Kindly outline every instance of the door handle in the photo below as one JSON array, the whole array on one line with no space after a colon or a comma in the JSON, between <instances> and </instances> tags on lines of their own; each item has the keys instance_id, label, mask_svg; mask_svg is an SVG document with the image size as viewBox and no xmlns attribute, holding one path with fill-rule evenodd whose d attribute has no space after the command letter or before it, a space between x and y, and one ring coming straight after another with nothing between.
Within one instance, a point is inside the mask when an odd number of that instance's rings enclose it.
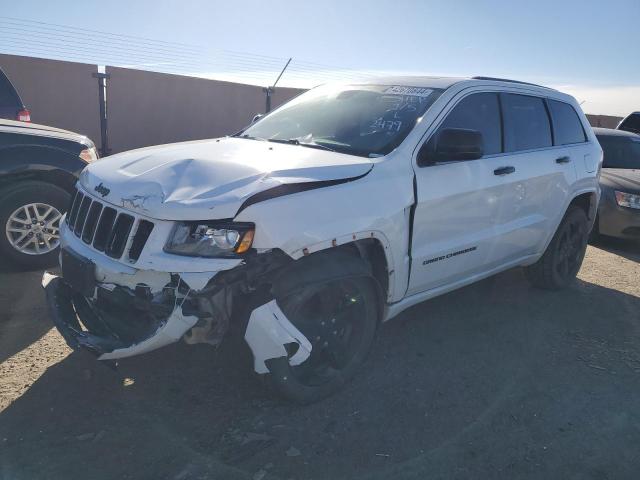
<instances>
[{"instance_id":1,"label":"door handle","mask_svg":"<svg viewBox=\"0 0 640 480\"><path fill-rule=\"evenodd\" d=\"M511 166L504 166L506 167L501 167L494 170L494 175L502 176L505 175L510 174L515 172L515 167Z\"/></svg>"},{"instance_id":2,"label":"door handle","mask_svg":"<svg viewBox=\"0 0 640 480\"><path fill-rule=\"evenodd\" d=\"M572 159L568 156L563 156L561 157L560 157L555 160L557 164L565 164L570 162L571 160Z\"/></svg>"}]
</instances>

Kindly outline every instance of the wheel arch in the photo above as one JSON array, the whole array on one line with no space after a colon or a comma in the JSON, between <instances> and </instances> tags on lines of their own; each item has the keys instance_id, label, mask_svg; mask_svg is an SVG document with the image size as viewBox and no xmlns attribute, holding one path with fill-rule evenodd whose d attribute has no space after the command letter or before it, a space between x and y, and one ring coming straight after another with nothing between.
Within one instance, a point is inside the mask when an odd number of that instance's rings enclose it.
<instances>
[{"instance_id":1,"label":"wheel arch","mask_svg":"<svg viewBox=\"0 0 640 480\"><path fill-rule=\"evenodd\" d=\"M325 249L308 254L290 263L280 270L272 280L272 292L275 298L281 298L305 286L332 281L336 279L348 277L369 277L374 281L379 300L378 305L379 321L384 313L384 306L388 293L388 272L384 248L380 242L373 239L362 239L354 242L349 242L333 248Z\"/></svg>"},{"instance_id":2,"label":"wheel arch","mask_svg":"<svg viewBox=\"0 0 640 480\"><path fill-rule=\"evenodd\" d=\"M541 247L538 257L527 262L524 265L535 263L540 256L544 254L567 212L572 206L577 206L585 211L591 227L595 219L597 213L599 197L599 190L592 188L576 191L573 196L567 200L565 207L557 218L544 243Z\"/></svg>"},{"instance_id":3,"label":"wheel arch","mask_svg":"<svg viewBox=\"0 0 640 480\"><path fill-rule=\"evenodd\" d=\"M60 169L35 169L18 172L14 172L0 177L0 192L13 187L22 182L35 181L54 185L64 190L69 194L73 194L73 187L77 181L77 177L71 173Z\"/></svg>"},{"instance_id":4,"label":"wheel arch","mask_svg":"<svg viewBox=\"0 0 640 480\"><path fill-rule=\"evenodd\" d=\"M367 231L365 232L355 232L313 244L289 254L296 262L321 254L328 255L333 252L346 253L352 257L358 258L369 266L371 274L381 288L382 298L386 303L392 296L393 290L394 261L392 250L388 240L384 233L377 231Z\"/></svg>"},{"instance_id":5,"label":"wheel arch","mask_svg":"<svg viewBox=\"0 0 640 480\"><path fill-rule=\"evenodd\" d=\"M0 189L14 184L19 181L30 180L39 181L55 185L71 193L80 171L87 165L81 159L70 152L59 148L37 145L18 145L0 149Z\"/></svg>"},{"instance_id":6,"label":"wheel arch","mask_svg":"<svg viewBox=\"0 0 640 480\"><path fill-rule=\"evenodd\" d=\"M565 212L572 206L577 206L582 209L583 209L589 220L592 221L594 220L597 212L598 202L598 196L596 191L587 191L575 195L569 203Z\"/></svg>"}]
</instances>

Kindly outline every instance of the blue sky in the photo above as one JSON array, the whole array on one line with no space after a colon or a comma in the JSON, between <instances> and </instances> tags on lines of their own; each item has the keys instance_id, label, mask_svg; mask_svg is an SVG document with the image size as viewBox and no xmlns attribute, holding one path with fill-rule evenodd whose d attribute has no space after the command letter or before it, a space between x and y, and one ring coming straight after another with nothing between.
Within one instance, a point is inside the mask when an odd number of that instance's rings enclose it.
<instances>
[{"instance_id":1,"label":"blue sky","mask_svg":"<svg viewBox=\"0 0 640 480\"><path fill-rule=\"evenodd\" d=\"M158 1L143 0L135 1L25 1L4 3L0 15L194 45L219 50L230 50L271 57L287 58L324 65L312 67L316 72L322 68L336 76L334 67L373 72L503 76L537 82L561 88L577 97L586 112L622 115L640 108L640 65L635 50L640 22L640 0L596 2L567 0L525 2L516 0L467 1L315 1ZM306 70L298 66L299 73L283 77L283 84L299 84ZM191 65L194 74L208 74L212 67ZM0 44L0 51L8 51L7 45Z\"/></svg>"}]
</instances>

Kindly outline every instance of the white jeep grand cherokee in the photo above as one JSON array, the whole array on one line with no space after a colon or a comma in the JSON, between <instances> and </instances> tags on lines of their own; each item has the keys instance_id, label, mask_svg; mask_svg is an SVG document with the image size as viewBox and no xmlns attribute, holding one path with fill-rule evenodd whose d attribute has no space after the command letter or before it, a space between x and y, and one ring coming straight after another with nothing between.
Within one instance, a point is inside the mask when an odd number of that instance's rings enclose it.
<instances>
[{"instance_id":1,"label":"white jeep grand cherokee","mask_svg":"<svg viewBox=\"0 0 640 480\"><path fill-rule=\"evenodd\" d=\"M279 393L301 404L316 401L341 387L366 359L379 324L417 303L513 267L524 266L533 285L560 289L572 281L581 266L599 198L598 176L603 152L575 99L552 89L520 82L482 78L381 78L360 84L322 86L305 93L231 137L152 147L118 154L89 165L81 174L73 204L61 229L63 277L45 274L44 282L53 321L72 348L87 348L104 361L145 353L183 338L189 343L219 344L229 328L239 328L253 354L255 372L266 375Z\"/></svg>"}]
</instances>

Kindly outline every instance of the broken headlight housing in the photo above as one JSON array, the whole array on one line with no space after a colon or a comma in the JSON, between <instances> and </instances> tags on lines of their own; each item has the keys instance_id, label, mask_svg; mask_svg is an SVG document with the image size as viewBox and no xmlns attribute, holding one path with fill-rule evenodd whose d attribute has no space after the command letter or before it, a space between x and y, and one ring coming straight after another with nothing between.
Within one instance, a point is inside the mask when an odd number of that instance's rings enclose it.
<instances>
[{"instance_id":1,"label":"broken headlight housing","mask_svg":"<svg viewBox=\"0 0 640 480\"><path fill-rule=\"evenodd\" d=\"M205 257L231 257L248 252L251 247L256 226L250 223L218 222L179 222L175 226L164 248L164 252L181 255Z\"/></svg>"}]
</instances>

